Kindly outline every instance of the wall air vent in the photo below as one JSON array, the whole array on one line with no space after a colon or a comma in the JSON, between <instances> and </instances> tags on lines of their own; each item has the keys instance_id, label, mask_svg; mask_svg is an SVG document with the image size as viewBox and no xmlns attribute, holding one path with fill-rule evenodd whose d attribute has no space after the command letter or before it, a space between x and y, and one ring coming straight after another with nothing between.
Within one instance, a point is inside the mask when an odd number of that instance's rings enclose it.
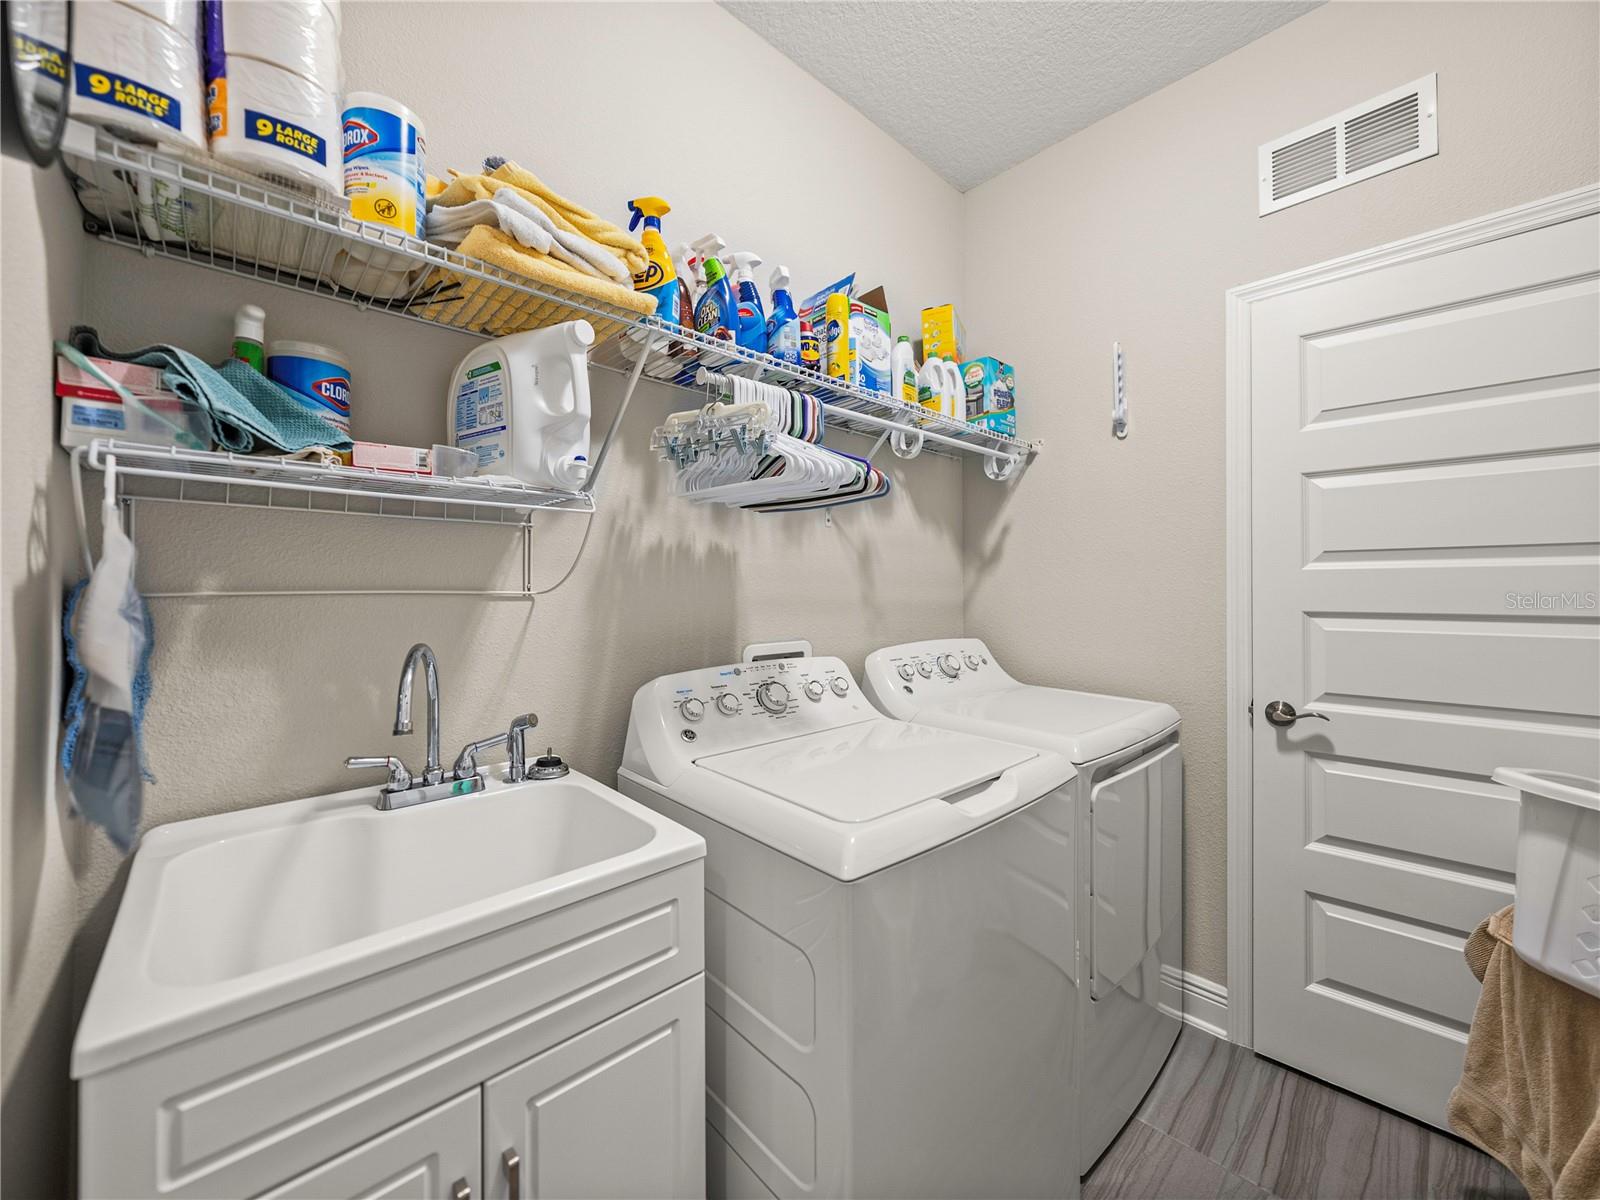
<instances>
[{"instance_id":1,"label":"wall air vent","mask_svg":"<svg viewBox=\"0 0 1600 1200\"><path fill-rule=\"evenodd\" d=\"M1437 102L1437 74L1432 74L1262 145L1258 150L1259 214L1263 216L1438 153Z\"/></svg>"}]
</instances>

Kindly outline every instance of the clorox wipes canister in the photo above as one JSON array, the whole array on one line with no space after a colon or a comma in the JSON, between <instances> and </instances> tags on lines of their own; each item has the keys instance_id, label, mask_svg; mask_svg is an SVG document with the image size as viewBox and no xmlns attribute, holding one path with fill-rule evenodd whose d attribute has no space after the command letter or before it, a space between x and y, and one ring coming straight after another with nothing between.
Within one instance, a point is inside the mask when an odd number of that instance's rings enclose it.
<instances>
[{"instance_id":1,"label":"clorox wipes canister","mask_svg":"<svg viewBox=\"0 0 1600 1200\"><path fill-rule=\"evenodd\" d=\"M338 352L318 344L286 340L275 340L270 344L266 364L268 377L294 394L301 404L348 435L351 430L351 377L348 361Z\"/></svg>"}]
</instances>

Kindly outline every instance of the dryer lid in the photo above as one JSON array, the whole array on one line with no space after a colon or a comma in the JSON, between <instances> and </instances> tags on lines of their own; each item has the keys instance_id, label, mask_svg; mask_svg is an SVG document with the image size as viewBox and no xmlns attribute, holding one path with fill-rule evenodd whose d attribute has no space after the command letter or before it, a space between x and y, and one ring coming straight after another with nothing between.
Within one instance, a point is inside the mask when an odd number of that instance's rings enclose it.
<instances>
[{"instance_id":1,"label":"dryer lid","mask_svg":"<svg viewBox=\"0 0 1600 1200\"><path fill-rule=\"evenodd\" d=\"M873 720L698 759L697 766L846 826L875 820L930 800L948 799L1000 776L1004 771L1038 757L1037 751L975 735L884 719Z\"/></svg>"},{"instance_id":2,"label":"dryer lid","mask_svg":"<svg viewBox=\"0 0 1600 1200\"><path fill-rule=\"evenodd\" d=\"M1016 740L1057 751L1079 766L1115 753L1172 729L1180 720L1177 710L1164 703L1032 685L1019 686L958 697L927 710L961 726L969 723L987 734L1004 737L1015 731Z\"/></svg>"}]
</instances>

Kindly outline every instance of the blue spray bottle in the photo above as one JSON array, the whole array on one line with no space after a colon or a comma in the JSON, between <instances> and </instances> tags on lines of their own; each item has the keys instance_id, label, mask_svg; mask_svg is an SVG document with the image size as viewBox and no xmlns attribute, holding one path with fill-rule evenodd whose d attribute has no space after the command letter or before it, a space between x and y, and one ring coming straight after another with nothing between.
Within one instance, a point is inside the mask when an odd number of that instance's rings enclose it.
<instances>
[{"instance_id":1,"label":"blue spray bottle","mask_svg":"<svg viewBox=\"0 0 1600 1200\"><path fill-rule=\"evenodd\" d=\"M738 317L737 342L742 348L763 354L767 348L766 318L759 288L755 280L754 269L762 264L761 257L751 252L737 252L731 255Z\"/></svg>"},{"instance_id":2,"label":"blue spray bottle","mask_svg":"<svg viewBox=\"0 0 1600 1200\"><path fill-rule=\"evenodd\" d=\"M801 325L789 290L790 276L786 266L778 265L771 278L772 310L766 324L767 353L785 364L796 366L801 365Z\"/></svg>"},{"instance_id":3,"label":"blue spray bottle","mask_svg":"<svg viewBox=\"0 0 1600 1200\"><path fill-rule=\"evenodd\" d=\"M732 341L737 339L739 320L734 294L719 256L727 244L715 235L708 235L694 244L694 248L701 254L705 279L705 285L696 303L694 318L696 330L705 336ZM730 361L718 358L717 362ZM707 365L717 365L709 360Z\"/></svg>"}]
</instances>

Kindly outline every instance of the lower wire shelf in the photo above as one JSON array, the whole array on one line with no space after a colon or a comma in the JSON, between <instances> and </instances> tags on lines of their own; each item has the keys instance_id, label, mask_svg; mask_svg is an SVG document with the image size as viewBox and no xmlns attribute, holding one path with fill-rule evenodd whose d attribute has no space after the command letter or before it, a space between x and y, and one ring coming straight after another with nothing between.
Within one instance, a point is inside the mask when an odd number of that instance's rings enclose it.
<instances>
[{"instance_id":1,"label":"lower wire shelf","mask_svg":"<svg viewBox=\"0 0 1600 1200\"><path fill-rule=\"evenodd\" d=\"M75 453L74 462L105 473L107 485L119 498L160 500L521 526L537 511L594 512L593 494L541 488L510 479L448 478L243 454L146 445L110 439L96 439Z\"/></svg>"}]
</instances>

